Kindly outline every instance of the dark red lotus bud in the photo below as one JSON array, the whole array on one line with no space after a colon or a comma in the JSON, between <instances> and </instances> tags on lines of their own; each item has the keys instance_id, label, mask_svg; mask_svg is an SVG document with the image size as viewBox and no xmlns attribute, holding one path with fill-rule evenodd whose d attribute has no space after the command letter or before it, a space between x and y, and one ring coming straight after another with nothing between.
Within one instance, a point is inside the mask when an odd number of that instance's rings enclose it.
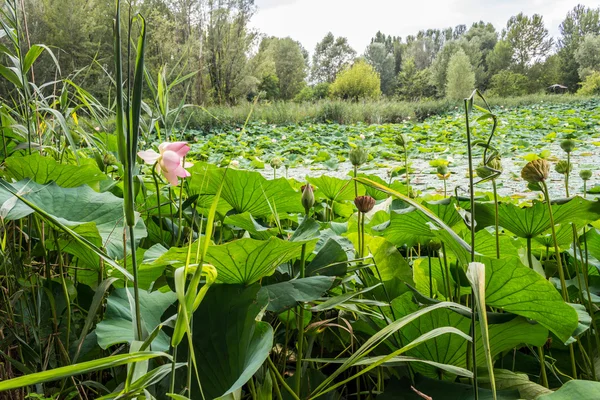
<instances>
[{"instance_id":1,"label":"dark red lotus bud","mask_svg":"<svg viewBox=\"0 0 600 400\"><path fill-rule=\"evenodd\" d=\"M373 197L366 195L368 196L359 196L355 198L354 202L359 211L359 212L366 213L372 210L374 206L376 201Z\"/></svg>"}]
</instances>

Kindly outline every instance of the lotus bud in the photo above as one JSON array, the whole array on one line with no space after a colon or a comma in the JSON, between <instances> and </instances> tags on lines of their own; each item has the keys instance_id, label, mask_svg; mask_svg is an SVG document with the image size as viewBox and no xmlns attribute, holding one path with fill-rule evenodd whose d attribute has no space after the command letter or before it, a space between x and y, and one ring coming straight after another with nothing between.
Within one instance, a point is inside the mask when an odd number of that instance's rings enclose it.
<instances>
[{"instance_id":1,"label":"lotus bud","mask_svg":"<svg viewBox=\"0 0 600 400\"><path fill-rule=\"evenodd\" d=\"M368 152L362 148L358 147L356 147L351 150L349 154L349 159L353 166L357 167L367 162L368 158Z\"/></svg>"},{"instance_id":2,"label":"lotus bud","mask_svg":"<svg viewBox=\"0 0 600 400\"><path fill-rule=\"evenodd\" d=\"M302 194L301 201L307 215L308 215L310 210L313 206L315 202L313 187L309 184L301 186Z\"/></svg>"},{"instance_id":3,"label":"lotus bud","mask_svg":"<svg viewBox=\"0 0 600 400\"><path fill-rule=\"evenodd\" d=\"M592 171L588 170L581 170L579 174L580 178L585 181L591 179L592 175Z\"/></svg>"},{"instance_id":4,"label":"lotus bud","mask_svg":"<svg viewBox=\"0 0 600 400\"><path fill-rule=\"evenodd\" d=\"M560 147L567 153L571 153L575 148L575 141L571 139L565 139L567 140L563 140L560 144Z\"/></svg>"},{"instance_id":5,"label":"lotus bud","mask_svg":"<svg viewBox=\"0 0 600 400\"><path fill-rule=\"evenodd\" d=\"M450 177L450 173L448 169L447 165L438 165L436 169L438 177L443 180L445 180L449 178Z\"/></svg>"},{"instance_id":6,"label":"lotus bud","mask_svg":"<svg viewBox=\"0 0 600 400\"><path fill-rule=\"evenodd\" d=\"M572 164L568 162L563 160L558 162L555 167L555 171L560 174L566 174L571 172L573 168Z\"/></svg>"},{"instance_id":7,"label":"lotus bud","mask_svg":"<svg viewBox=\"0 0 600 400\"><path fill-rule=\"evenodd\" d=\"M405 147L406 147L408 143L408 139L406 135L402 134L400 134L395 138L395 142L398 146Z\"/></svg>"},{"instance_id":8,"label":"lotus bud","mask_svg":"<svg viewBox=\"0 0 600 400\"><path fill-rule=\"evenodd\" d=\"M116 165L118 162L117 158L111 153L106 153L103 158L103 163L107 166Z\"/></svg>"},{"instance_id":9,"label":"lotus bud","mask_svg":"<svg viewBox=\"0 0 600 400\"><path fill-rule=\"evenodd\" d=\"M521 171L521 177L529 183L538 183L543 182L549 177L550 169L550 165L548 161L544 159L538 159L528 163Z\"/></svg>"},{"instance_id":10,"label":"lotus bud","mask_svg":"<svg viewBox=\"0 0 600 400\"><path fill-rule=\"evenodd\" d=\"M500 158L498 157L494 157L488 161L485 166L482 162L476 169L477 175L483 179L486 179L493 175L498 173L493 171L501 171L503 170Z\"/></svg>"},{"instance_id":11,"label":"lotus bud","mask_svg":"<svg viewBox=\"0 0 600 400\"><path fill-rule=\"evenodd\" d=\"M281 167L282 163L282 162L281 158L277 157L273 157L270 162L270 164L273 169L277 169Z\"/></svg>"},{"instance_id":12,"label":"lotus bud","mask_svg":"<svg viewBox=\"0 0 600 400\"><path fill-rule=\"evenodd\" d=\"M373 208L376 202L374 198L370 196L366 195L367 196L359 196L355 198L354 202L359 212L366 213L370 212Z\"/></svg>"}]
</instances>

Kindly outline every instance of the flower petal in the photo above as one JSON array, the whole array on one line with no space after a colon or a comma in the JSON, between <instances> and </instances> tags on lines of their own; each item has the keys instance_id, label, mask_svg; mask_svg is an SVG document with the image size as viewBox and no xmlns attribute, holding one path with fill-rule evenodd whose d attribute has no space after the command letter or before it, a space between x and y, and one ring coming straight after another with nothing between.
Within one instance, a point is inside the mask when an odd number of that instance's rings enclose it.
<instances>
[{"instance_id":1,"label":"flower petal","mask_svg":"<svg viewBox=\"0 0 600 400\"><path fill-rule=\"evenodd\" d=\"M176 152L167 150L162 153L161 168L166 172L173 171L180 167L181 163L181 158Z\"/></svg>"},{"instance_id":2,"label":"flower petal","mask_svg":"<svg viewBox=\"0 0 600 400\"><path fill-rule=\"evenodd\" d=\"M179 177L184 178L191 176L191 175L187 170L180 166L180 167L177 168L174 173Z\"/></svg>"},{"instance_id":3,"label":"flower petal","mask_svg":"<svg viewBox=\"0 0 600 400\"><path fill-rule=\"evenodd\" d=\"M166 151L172 151L176 153L181 157L183 158L189 152L190 148L187 144L186 142L176 142L172 143L166 142L160 145L163 152Z\"/></svg>"},{"instance_id":4,"label":"flower petal","mask_svg":"<svg viewBox=\"0 0 600 400\"><path fill-rule=\"evenodd\" d=\"M153 150L144 150L146 151L141 151L136 154L147 164L153 164L159 159L160 155L160 154Z\"/></svg>"},{"instance_id":5,"label":"flower petal","mask_svg":"<svg viewBox=\"0 0 600 400\"><path fill-rule=\"evenodd\" d=\"M168 180L171 185L176 186L178 185L179 181L178 182L178 177L176 173L176 169L172 169L174 170L168 171L163 170L163 176Z\"/></svg>"}]
</instances>

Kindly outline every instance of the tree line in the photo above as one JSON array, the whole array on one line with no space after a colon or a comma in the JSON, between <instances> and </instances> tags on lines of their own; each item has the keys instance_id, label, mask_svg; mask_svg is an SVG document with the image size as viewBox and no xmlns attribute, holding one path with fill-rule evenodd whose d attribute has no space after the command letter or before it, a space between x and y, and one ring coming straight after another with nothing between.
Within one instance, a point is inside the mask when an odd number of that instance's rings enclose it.
<instances>
[{"instance_id":1,"label":"tree line","mask_svg":"<svg viewBox=\"0 0 600 400\"><path fill-rule=\"evenodd\" d=\"M580 5L568 12L560 26L560 36L552 39L541 14L512 16L499 32L491 23L481 22L451 28L425 30L403 38L378 31L362 54L352 48L346 39L329 33L318 43L310 56L302 44L292 38L269 37L251 28L250 21L257 10L253 0L131 0L129 14L141 13L146 19L148 36L146 54L147 75L158 81L161 74L166 82L184 81L176 90L179 96L194 104L235 104L243 101L264 100L314 101L328 96L352 100L384 96L406 100L465 97L467 91L475 87L498 96L516 96L543 91L552 85L558 90L591 94L600 93L600 8L591 8ZM34 75L36 83L68 78L98 97L111 100L113 0L23 0L21 10L23 31L28 43L42 43L52 47L55 59L47 55L36 64ZM6 96L5 88L0 85L0 91Z\"/></svg>"}]
</instances>

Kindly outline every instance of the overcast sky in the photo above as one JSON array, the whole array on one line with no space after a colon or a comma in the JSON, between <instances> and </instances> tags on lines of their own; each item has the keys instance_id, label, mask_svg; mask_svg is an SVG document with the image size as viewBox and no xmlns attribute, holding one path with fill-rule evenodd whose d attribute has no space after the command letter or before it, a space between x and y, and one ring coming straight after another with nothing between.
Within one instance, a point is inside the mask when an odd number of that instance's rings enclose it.
<instances>
[{"instance_id":1,"label":"overcast sky","mask_svg":"<svg viewBox=\"0 0 600 400\"><path fill-rule=\"evenodd\" d=\"M316 44L330 31L336 36L346 36L351 45L359 54L363 53L370 40L378 30L403 38L424 29L440 29L465 23L468 28L473 22L481 20L493 23L499 32L510 17L521 12L530 15L537 13L543 15L546 25L552 36L557 37L559 33L558 27L563 20L567 12L578 4L596 7L600 6L600 1L577 0L391 0L255 0L258 10L251 23L262 33L280 37L289 36L301 42L306 49L312 53Z\"/></svg>"}]
</instances>

